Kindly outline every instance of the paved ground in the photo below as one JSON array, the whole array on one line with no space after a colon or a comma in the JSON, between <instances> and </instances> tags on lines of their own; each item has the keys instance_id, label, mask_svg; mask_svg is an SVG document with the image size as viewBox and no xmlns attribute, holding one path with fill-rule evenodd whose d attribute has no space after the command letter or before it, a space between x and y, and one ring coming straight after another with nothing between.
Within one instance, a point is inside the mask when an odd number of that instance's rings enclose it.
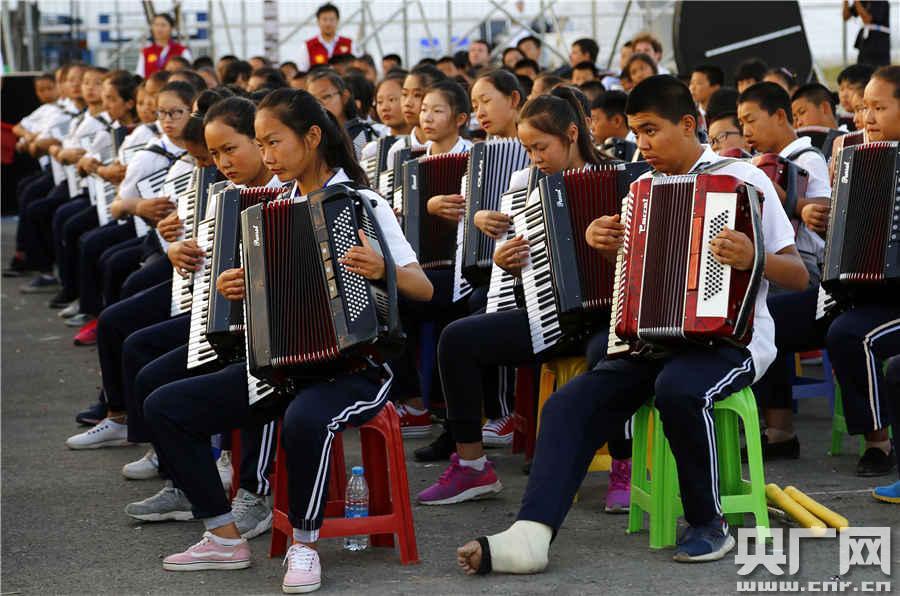
<instances>
[{"instance_id":1,"label":"paved ground","mask_svg":"<svg viewBox=\"0 0 900 596\"><path fill-rule=\"evenodd\" d=\"M64 438L78 431L72 415L95 398L100 379L95 349L73 347L71 333L45 305L48 296L25 296L18 291L20 280L2 281L2 594L256 594L280 593L281 561L267 559L268 534L253 541L254 567L236 572L167 573L161 569L161 557L195 542L203 531L198 523L135 524L121 512L125 504L157 491L159 481L128 482L119 475L120 467L144 453L139 447L76 452L65 449ZM670 562L671 551L650 552L647 534L625 535L625 517L605 515L601 509L607 475L591 474L555 543L548 571L540 576L468 578L458 573L453 556L455 547L471 537L504 529L513 519L526 481L520 470L522 458L502 449L490 453L507 488L498 499L444 508L413 507L422 564L403 568L394 552L379 549L358 553L343 553L337 540L322 542L326 593L369 594L555 594L644 593L709 594L734 593L738 576L732 559L708 565L686 566ZM771 464L767 469L769 482L798 485L860 526L894 526L895 546L900 509L874 502L867 494L874 482L854 477L855 456L826 457L830 421L824 399L803 402L798 423L803 444L801 460ZM823 540L804 544L799 575L780 579L821 582L838 574L838 541ZM408 444L411 491L417 492L436 478L442 468L412 463L411 450L425 442L421 440ZM2 221L3 263L9 259L14 221ZM888 579L868 568L856 568L850 578L857 581ZM347 446L349 457L358 457L357 443L350 437ZM777 578L759 570L753 577L772 580ZM893 563L896 571L900 548L894 547Z\"/></svg>"}]
</instances>

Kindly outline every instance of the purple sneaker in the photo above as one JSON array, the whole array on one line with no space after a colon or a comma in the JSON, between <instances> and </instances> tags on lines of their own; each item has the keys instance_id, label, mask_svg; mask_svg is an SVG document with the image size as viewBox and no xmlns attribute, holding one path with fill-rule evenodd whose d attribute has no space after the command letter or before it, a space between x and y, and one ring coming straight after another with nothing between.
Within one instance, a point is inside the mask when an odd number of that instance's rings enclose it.
<instances>
[{"instance_id":1,"label":"purple sneaker","mask_svg":"<svg viewBox=\"0 0 900 596\"><path fill-rule=\"evenodd\" d=\"M450 464L442 474L436 483L419 493L417 498L419 503L425 505L444 505L464 502L488 497L498 493L502 490L502 485L497 477L491 462L486 462L484 469L480 471L459 465L459 454L453 453L450 459Z\"/></svg>"},{"instance_id":2,"label":"purple sneaker","mask_svg":"<svg viewBox=\"0 0 900 596\"><path fill-rule=\"evenodd\" d=\"M239 544L232 546L221 545L213 539L210 532L205 532L201 541L190 547L186 551L168 556L163 561L163 568L170 571L225 570L242 569L251 566L249 545L246 540L242 540Z\"/></svg>"},{"instance_id":3,"label":"purple sneaker","mask_svg":"<svg viewBox=\"0 0 900 596\"><path fill-rule=\"evenodd\" d=\"M630 459L626 460L619 460L613 459L609 475L609 481L605 504L605 512L610 513L628 513L630 506L630 491L631 469L632 463Z\"/></svg>"}]
</instances>

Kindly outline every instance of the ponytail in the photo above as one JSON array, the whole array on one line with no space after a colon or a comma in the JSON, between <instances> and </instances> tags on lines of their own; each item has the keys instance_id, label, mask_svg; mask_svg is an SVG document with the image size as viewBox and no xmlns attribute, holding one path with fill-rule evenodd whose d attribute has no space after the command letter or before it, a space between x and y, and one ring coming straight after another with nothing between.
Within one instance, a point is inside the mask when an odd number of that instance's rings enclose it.
<instances>
[{"instance_id":1,"label":"ponytail","mask_svg":"<svg viewBox=\"0 0 900 596\"><path fill-rule=\"evenodd\" d=\"M322 106L315 97L306 91L284 88L270 92L259 105L259 110L268 109L286 126L290 128L301 139L315 125L321 130L321 141L316 150L319 156L329 168L342 168L351 180L362 185L368 185L366 174L357 161L355 152L348 136L335 117Z\"/></svg>"},{"instance_id":2,"label":"ponytail","mask_svg":"<svg viewBox=\"0 0 900 596\"><path fill-rule=\"evenodd\" d=\"M527 102L520 113L519 122L526 122L541 132L555 136L568 144L569 140L566 133L571 125L575 123L578 133L577 146L581 158L588 164L598 165L610 161L602 155L593 144L583 107L576 95L569 88L562 86L552 90L551 94L539 96Z\"/></svg>"}]
</instances>

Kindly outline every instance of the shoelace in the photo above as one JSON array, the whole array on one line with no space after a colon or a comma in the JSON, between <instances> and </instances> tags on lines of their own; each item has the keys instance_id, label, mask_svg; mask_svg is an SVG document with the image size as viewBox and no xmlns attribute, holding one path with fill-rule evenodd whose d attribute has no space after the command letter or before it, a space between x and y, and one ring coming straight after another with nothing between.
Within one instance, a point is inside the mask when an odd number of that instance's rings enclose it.
<instances>
[{"instance_id":1,"label":"shoelace","mask_svg":"<svg viewBox=\"0 0 900 596\"><path fill-rule=\"evenodd\" d=\"M285 556L284 563L288 564L289 569L294 570L300 570L311 571L316 554L313 549L301 545L295 544L289 548Z\"/></svg>"},{"instance_id":2,"label":"shoelace","mask_svg":"<svg viewBox=\"0 0 900 596\"><path fill-rule=\"evenodd\" d=\"M205 534L204 535L200 541L190 547L188 550L189 551L202 547L209 543L210 543L210 541L209 537Z\"/></svg>"},{"instance_id":3,"label":"shoelace","mask_svg":"<svg viewBox=\"0 0 900 596\"><path fill-rule=\"evenodd\" d=\"M439 478L438 481L439 484L448 484L450 477L456 470L462 468L457 462L452 462L444 471Z\"/></svg>"},{"instance_id":4,"label":"shoelace","mask_svg":"<svg viewBox=\"0 0 900 596\"><path fill-rule=\"evenodd\" d=\"M496 432L502 430L507 424L512 417L508 415L501 418L494 420L492 420L485 424L484 429Z\"/></svg>"},{"instance_id":5,"label":"shoelace","mask_svg":"<svg viewBox=\"0 0 900 596\"><path fill-rule=\"evenodd\" d=\"M260 500L249 493L243 492L240 496L235 498L232 503L232 512L235 517L239 517L248 510Z\"/></svg>"},{"instance_id":6,"label":"shoelace","mask_svg":"<svg viewBox=\"0 0 900 596\"><path fill-rule=\"evenodd\" d=\"M95 434L103 431L107 429L111 429L108 418L104 420L95 426L86 433L89 435Z\"/></svg>"}]
</instances>

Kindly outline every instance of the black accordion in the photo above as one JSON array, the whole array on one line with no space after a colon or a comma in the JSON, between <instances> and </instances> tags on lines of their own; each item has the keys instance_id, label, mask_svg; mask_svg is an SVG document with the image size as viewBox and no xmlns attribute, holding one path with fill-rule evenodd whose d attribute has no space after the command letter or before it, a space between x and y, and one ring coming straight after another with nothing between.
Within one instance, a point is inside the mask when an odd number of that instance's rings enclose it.
<instances>
[{"instance_id":1,"label":"black accordion","mask_svg":"<svg viewBox=\"0 0 900 596\"><path fill-rule=\"evenodd\" d=\"M820 297L819 315L831 309L835 298L838 302L866 296L878 299L888 285L896 286L900 278L900 143L895 142L873 142L842 148L836 168L824 264L821 284L825 291Z\"/></svg>"},{"instance_id":2,"label":"black accordion","mask_svg":"<svg viewBox=\"0 0 900 596\"><path fill-rule=\"evenodd\" d=\"M277 198L285 190L281 188L258 187L242 188L226 187L214 196L215 214L198 224L197 242L199 247L205 254L203 266L195 278L191 310L187 369L193 369L212 363L229 363L237 361L243 357L244 343L243 337L244 323L241 304L227 299L216 290L216 279L223 272L240 266L240 212L261 202Z\"/></svg>"},{"instance_id":3,"label":"black accordion","mask_svg":"<svg viewBox=\"0 0 900 596\"><path fill-rule=\"evenodd\" d=\"M469 153L456 153L430 156L408 161L403 164L402 199L399 206L395 195L394 209L399 209L402 216L402 227L406 237L416 254L423 269L449 267L454 263L456 248L457 224L427 213L428 200L437 195L462 194L462 183L467 169Z\"/></svg>"},{"instance_id":4,"label":"black accordion","mask_svg":"<svg viewBox=\"0 0 900 596\"><path fill-rule=\"evenodd\" d=\"M394 163L389 167L386 163L386 168L379 176L379 183L378 187L379 193L396 210L402 205L403 191L403 187L401 182L403 177L403 167L406 161L423 156L425 152L425 148L413 150L407 147L400 150L396 153Z\"/></svg>"},{"instance_id":5,"label":"black accordion","mask_svg":"<svg viewBox=\"0 0 900 596\"><path fill-rule=\"evenodd\" d=\"M526 150L517 139L491 139L484 142L475 143L471 149L466 177L466 211L463 223L461 256L461 272L468 282L476 286L486 284L490 278L495 241L476 227L474 223L474 215L481 210L499 210L501 197L507 190L512 173L527 167L530 162Z\"/></svg>"},{"instance_id":6,"label":"black accordion","mask_svg":"<svg viewBox=\"0 0 900 596\"><path fill-rule=\"evenodd\" d=\"M324 379L349 371L360 369L392 355L403 339L398 315L395 265L374 214L372 200L347 185L336 184L310 194L307 198L278 199L247 209L241 216L246 287L247 339L247 360L250 373L277 386L290 386L294 379ZM358 230L364 231L372 248L384 256L385 280L373 282L346 269L339 261L350 247L361 245Z\"/></svg>"},{"instance_id":7,"label":"black accordion","mask_svg":"<svg viewBox=\"0 0 900 596\"><path fill-rule=\"evenodd\" d=\"M210 185L214 183L218 177L218 170L213 166L205 168L195 168L190 185L186 191L177 196L177 210L178 216L182 223L184 231L182 237L178 240L190 240L196 238L198 225L205 212ZM192 289L193 275L182 277L177 271L173 271L172 286L172 296L169 315L174 316L189 312L193 296Z\"/></svg>"},{"instance_id":8,"label":"black accordion","mask_svg":"<svg viewBox=\"0 0 900 596\"><path fill-rule=\"evenodd\" d=\"M516 234L523 234L530 244L530 261L522 270L522 282L534 353L539 354L553 347L564 339L577 339L607 320L612 298L614 265L610 263L597 251L587 245L584 232L594 219L618 214L632 178L624 163L618 162L593 169L571 170L543 178L538 185L540 199L514 215Z\"/></svg>"}]
</instances>

